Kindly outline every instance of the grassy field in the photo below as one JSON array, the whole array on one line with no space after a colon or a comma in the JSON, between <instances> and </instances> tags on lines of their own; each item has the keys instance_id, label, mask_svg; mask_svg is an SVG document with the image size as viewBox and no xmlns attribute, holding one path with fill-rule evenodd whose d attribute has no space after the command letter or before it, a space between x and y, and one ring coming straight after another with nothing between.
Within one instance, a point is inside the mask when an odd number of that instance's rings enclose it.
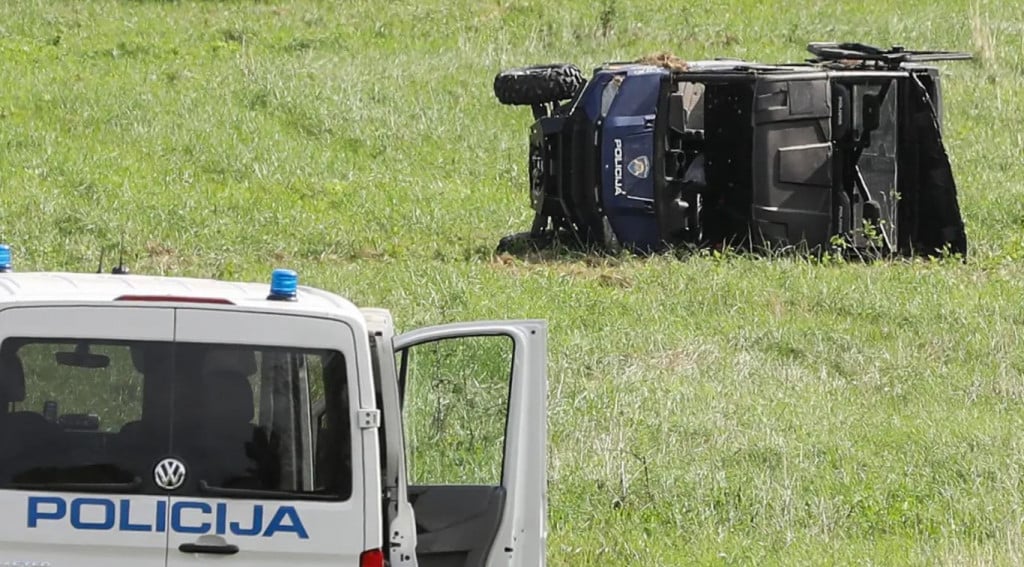
<instances>
[{"instance_id":1,"label":"grassy field","mask_svg":"<svg viewBox=\"0 0 1024 567\"><path fill-rule=\"evenodd\" d=\"M572 566L722 564L1004 565L1024 563L1024 184L1024 99L1024 4L991 0L820 2L801 0L616 1L457 0L313 2L8 0L0 4L0 237L14 245L19 269L95 270L105 250L108 267L122 237L134 272L265 280L274 266L294 267L305 282L392 309L401 328L466 319L540 317L550 321L550 565ZM502 107L491 97L491 79L501 67L561 60L585 67L668 48L684 58L731 56L762 60L802 60L807 41L844 40L973 51L976 61L945 65L947 137L971 245L971 261L819 265L795 259L711 258L590 258L567 254L525 259L494 257L498 238L529 227L525 147L529 110Z\"/></svg>"}]
</instances>

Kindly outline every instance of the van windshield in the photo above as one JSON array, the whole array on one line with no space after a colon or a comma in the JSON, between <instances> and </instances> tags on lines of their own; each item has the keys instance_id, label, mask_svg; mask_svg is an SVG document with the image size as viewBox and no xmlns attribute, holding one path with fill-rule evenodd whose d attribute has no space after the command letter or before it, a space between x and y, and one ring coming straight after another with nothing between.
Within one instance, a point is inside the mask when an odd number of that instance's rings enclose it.
<instances>
[{"instance_id":1,"label":"van windshield","mask_svg":"<svg viewBox=\"0 0 1024 567\"><path fill-rule=\"evenodd\" d=\"M349 408L344 355L335 351L237 345L65 339L7 338L0 346L0 489L111 491L183 495L211 493L245 496L257 491L265 496L347 499L351 492L352 413Z\"/></svg>"}]
</instances>

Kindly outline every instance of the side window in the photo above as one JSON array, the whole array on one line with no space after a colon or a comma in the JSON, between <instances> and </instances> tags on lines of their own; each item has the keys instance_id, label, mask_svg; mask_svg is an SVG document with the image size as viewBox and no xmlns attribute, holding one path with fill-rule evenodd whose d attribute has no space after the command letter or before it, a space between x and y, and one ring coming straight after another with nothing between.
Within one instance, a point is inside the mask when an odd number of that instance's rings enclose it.
<instances>
[{"instance_id":1,"label":"side window","mask_svg":"<svg viewBox=\"0 0 1024 567\"><path fill-rule=\"evenodd\" d=\"M351 412L349 407L344 356L338 352L297 350L263 347L201 346L206 351L198 389L201 393L198 400L181 399L179 422L191 432L181 439L194 440L186 450L208 490L228 496L254 490L284 492L297 496L331 499L348 499L352 490L351 440ZM180 374L181 385L188 389L189 375Z\"/></svg>"},{"instance_id":2,"label":"side window","mask_svg":"<svg viewBox=\"0 0 1024 567\"><path fill-rule=\"evenodd\" d=\"M413 347L398 355L403 389L403 409L409 480L411 485L496 485L501 484L514 342L508 336L482 336L442 340Z\"/></svg>"},{"instance_id":3,"label":"side window","mask_svg":"<svg viewBox=\"0 0 1024 567\"><path fill-rule=\"evenodd\" d=\"M112 341L28 338L8 338L0 347L0 488L43 488L61 485L117 484L133 489L140 485L146 463L144 453L131 443L152 408L144 409L144 382L137 353L155 345ZM160 380L145 380L147 389Z\"/></svg>"},{"instance_id":4,"label":"side window","mask_svg":"<svg viewBox=\"0 0 1024 567\"><path fill-rule=\"evenodd\" d=\"M15 407L22 411L36 412L68 429L116 432L128 423L140 420L142 415L143 377L133 365L129 347L125 345L101 344L73 344L34 343L23 346L18 352L24 371L25 384L24 399Z\"/></svg>"}]
</instances>

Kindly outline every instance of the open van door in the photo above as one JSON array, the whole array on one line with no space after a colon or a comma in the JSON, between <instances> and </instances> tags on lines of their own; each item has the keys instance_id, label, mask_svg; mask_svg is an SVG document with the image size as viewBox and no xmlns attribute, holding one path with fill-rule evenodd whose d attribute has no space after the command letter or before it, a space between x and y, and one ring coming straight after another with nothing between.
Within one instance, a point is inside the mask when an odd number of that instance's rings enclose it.
<instances>
[{"instance_id":1,"label":"open van door","mask_svg":"<svg viewBox=\"0 0 1024 567\"><path fill-rule=\"evenodd\" d=\"M393 338L397 360L408 471L408 493L416 524L416 556L420 567L535 567L545 565L546 519L546 465L547 327L545 321L529 320L451 324L420 329Z\"/></svg>"}]
</instances>

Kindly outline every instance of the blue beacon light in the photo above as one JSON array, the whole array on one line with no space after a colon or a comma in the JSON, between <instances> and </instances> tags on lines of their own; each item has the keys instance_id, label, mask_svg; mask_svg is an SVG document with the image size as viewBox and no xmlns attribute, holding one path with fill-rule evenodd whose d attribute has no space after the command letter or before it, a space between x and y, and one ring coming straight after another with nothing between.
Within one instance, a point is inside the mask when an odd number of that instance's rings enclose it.
<instances>
[{"instance_id":1,"label":"blue beacon light","mask_svg":"<svg viewBox=\"0 0 1024 567\"><path fill-rule=\"evenodd\" d=\"M10 246L5 244L0 244L0 273L5 273L13 271L12 259Z\"/></svg>"},{"instance_id":2,"label":"blue beacon light","mask_svg":"<svg viewBox=\"0 0 1024 567\"><path fill-rule=\"evenodd\" d=\"M274 300L295 300L297 295L298 277L296 271L285 269L274 269L271 279L270 294L267 299Z\"/></svg>"}]
</instances>

